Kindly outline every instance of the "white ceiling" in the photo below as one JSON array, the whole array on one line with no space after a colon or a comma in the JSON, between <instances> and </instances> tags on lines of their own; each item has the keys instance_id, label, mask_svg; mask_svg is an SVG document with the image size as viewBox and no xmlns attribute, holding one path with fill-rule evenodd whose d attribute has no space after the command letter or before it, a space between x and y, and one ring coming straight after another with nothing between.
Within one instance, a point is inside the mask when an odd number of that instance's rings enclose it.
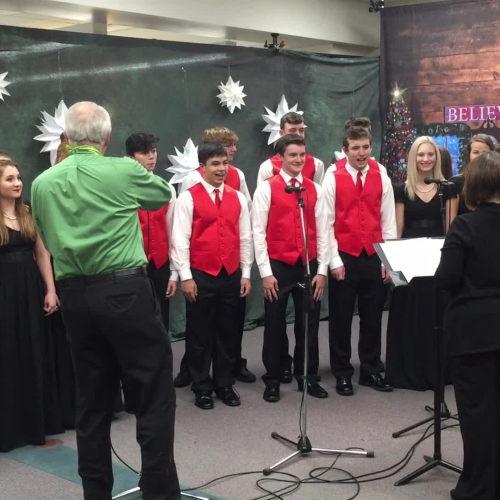
<instances>
[{"instance_id":1,"label":"white ceiling","mask_svg":"<svg viewBox=\"0 0 500 500\"><path fill-rule=\"evenodd\" d=\"M248 30L227 31L214 29L208 32L193 24L183 26L173 23L169 28L168 24L159 29L149 29L140 26L144 20L121 18L114 19L112 15L107 22L107 35L139 38L198 43L224 44L260 47L264 45L266 36L259 32ZM24 5L23 0L0 0L0 25L55 30L71 31L92 33L94 29L92 22L92 14L76 6L70 10L38 9L38 11L23 9ZM365 55L373 55L373 48L362 49L344 44L338 44L334 47L323 40L318 40L307 38L286 36L286 45L288 49L342 54ZM384 0L387 7L410 4L435 2L440 0ZM15 11L16 5L20 11ZM267 39L271 41L270 34Z\"/></svg>"}]
</instances>

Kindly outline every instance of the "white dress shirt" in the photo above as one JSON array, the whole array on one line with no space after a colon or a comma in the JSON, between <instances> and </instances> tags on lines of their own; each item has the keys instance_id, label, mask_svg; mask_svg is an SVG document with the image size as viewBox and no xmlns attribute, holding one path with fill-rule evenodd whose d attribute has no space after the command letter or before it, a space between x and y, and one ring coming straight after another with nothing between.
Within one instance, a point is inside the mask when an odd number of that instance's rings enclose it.
<instances>
[{"instance_id":1,"label":"white dress shirt","mask_svg":"<svg viewBox=\"0 0 500 500\"><path fill-rule=\"evenodd\" d=\"M334 232L334 226L336 214L336 180L335 175L331 174L328 181L324 182L323 189L328 222L328 227L330 238L330 270L344 265L339 254L338 245ZM395 205L393 188L389 176L376 173L381 176L382 186L381 215L381 221L382 237L384 240L397 238L397 229L395 213ZM346 169L351 176L354 184L356 184L358 171L347 163ZM366 176L370 168L368 165L362 171L362 184L365 185Z\"/></svg>"},{"instance_id":2,"label":"white dress shirt","mask_svg":"<svg viewBox=\"0 0 500 500\"><path fill-rule=\"evenodd\" d=\"M326 171L323 180L323 184L325 181L325 179L327 179L331 178L333 171L334 173L337 169L335 163L334 163L330 165ZM378 162L377 162L379 166L380 172L386 175L387 175L387 170L383 165ZM342 158L339 159L345 158L345 154L344 153ZM372 156L371 160L376 160Z\"/></svg>"},{"instance_id":3,"label":"white dress shirt","mask_svg":"<svg viewBox=\"0 0 500 500\"><path fill-rule=\"evenodd\" d=\"M254 241L255 255L256 261L258 265L261 278L273 275L268 252L267 237L267 232L269 212L271 204L271 187L269 182L262 182L255 191L251 215ZM317 201L315 207L317 246L318 274L327 275L330 257L329 248L328 224L322 191L320 186L315 183L315 187L317 192ZM291 185L292 177L282 170L278 173L283 177L287 185ZM301 173L295 178L299 184L303 184L303 178ZM305 203L307 203L307 197L304 192ZM293 233L293 227L289 230Z\"/></svg>"},{"instance_id":4,"label":"white dress shirt","mask_svg":"<svg viewBox=\"0 0 500 500\"><path fill-rule=\"evenodd\" d=\"M167 234L169 249L169 259L171 263L172 241L173 220L174 212L174 207L176 200L177 195L174 187L169 184L171 189L171 199L168 206L167 211L166 217L167 227ZM173 265L171 265L170 274L169 280L177 282L178 278L178 273Z\"/></svg>"},{"instance_id":5,"label":"white dress shirt","mask_svg":"<svg viewBox=\"0 0 500 500\"><path fill-rule=\"evenodd\" d=\"M190 252L193 218L193 214L194 202L190 191L186 191L179 195L175 207L175 211L172 238L172 249L171 258L175 268L179 273L181 281L192 279L192 275L190 267ZM236 191L241 205L241 211L239 220L240 240L240 265L243 278L250 278L251 269L254 259L250 218L246 199L241 192ZM209 184L202 177L201 181L215 205L215 189L219 191L221 201L223 197L224 184L217 188Z\"/></svg>"},{"instance_id":6,"label":"white dress shirt","mask_svg":"<svg viewBox=\"0 0 500 500\"><path fill-rule=\"evenodd\" d=\"M259 170L257 180L257 187L265 180L274 176L273 165L270 158L261 164ZM317 184L321 185L323 180L324 174L324 163L320 159L314 158L315 167L314 182Z\"/></svg>"},{"instance_id":7,"label":"white dress shirt","mask_svg":"<svg viewBox=\"0 0 500 500\"><path fill-rule=\"evenodd\" d=\"M193 170L179 186L179 194L180 194L189 189L200 182L203 177L201 173L197 170ZM244 195L248 206L248 210L251 210L252 200L246 181L245 175L238 167L233 167L237 171L240 181L240 187L239 191Z\"/></svg>"}]
</instances>

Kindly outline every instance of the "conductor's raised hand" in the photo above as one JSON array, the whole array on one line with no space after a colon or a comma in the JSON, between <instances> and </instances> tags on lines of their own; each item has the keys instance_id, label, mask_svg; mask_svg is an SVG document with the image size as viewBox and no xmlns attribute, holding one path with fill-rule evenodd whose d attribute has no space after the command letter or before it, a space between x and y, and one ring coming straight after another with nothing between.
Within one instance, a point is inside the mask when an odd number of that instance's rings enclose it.
<instances>
[{"instance_id":1,"label":"conductor's raised hand","mask_svg":"<svg viewBox=\"0 0 500 500\"><path fill-rule=\"evenodd\" d=\"M278 300L278 294L279 290L278 283L277 279L273 276L269 276L262 279L262 285L265 298L271 302L274 300Z\"/></svg>"},{"instance_id":2,"label":"conductor's raised hand","mask_svg":"<svg viewBox=\"0 0 500 500\"><path fill-rule=\"evenodd\" d=\"M383 283L388 284L392 282L392 279L389 273L389 272L385 266L381 266Z\"/></svg>"},{"instance_id":3,"label":"conductor's raised hand","mask_svg":"<svg viewBox=\"0 0 500 500\"><path fill-rule=\"evenodd\" d=\"M346 280L345 279L345 268L344 266L340 266L336 268L331 270L331 274L333 278L334 279L338 281Z\"/></svg>"},{"instance_id":4,"label":"conductor's raised hand","mask_svg":"<svg viewBox=\"0 0 500 500\"><path fill-rule=\"evenodd\" d=\"M240 283L240 297L245 297L249 295L251 290L251 284L250 279L246 278L241 278Z\"/></svg>"},{"instance_id":5,"label":"conductor's raised hand","mask_svg":"<svg viewBox=\"0 0 500 500\"><path fill-rule=\"evenodd\" d=\"M313 293L313 297L315 301L319 302L322 298L326 284L326 278L324 275L318 274L317 273L312 280Z\"/></svg>"},{"instance_id":6,"label":"conductor's raised hand","mask_svg":"<svg viewBox=\"0 0 500 500\"><path fill-rule=\"evenodd\" d=\"M197 287L196 283L193 279L189 279L189 280L182 281L181 288L183 293L185 297L188 302L193 303L196 301L197 293Z\"/></svg>"}]
</instances>

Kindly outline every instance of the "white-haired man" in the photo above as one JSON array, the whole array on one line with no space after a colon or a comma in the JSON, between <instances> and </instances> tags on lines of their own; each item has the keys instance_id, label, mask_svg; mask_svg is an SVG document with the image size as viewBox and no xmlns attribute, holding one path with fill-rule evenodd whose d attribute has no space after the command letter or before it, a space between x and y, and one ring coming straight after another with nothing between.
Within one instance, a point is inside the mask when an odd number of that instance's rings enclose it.
<instances>
[{"instance_id":1,"label":"white-haired man","mask_svg":"<svg viewBox=\"0 0 500 500\"><path fill-rule=\"evenodd\" d=\"M180 493L173 452L175 409L175 391L172 378L172 352L153 287L146 273L147 260L144 252L137 209L156 210L165 205L171 198L169 185L130 158L102 157L110 141L111 120L105 109L92 102L80 102L70 108L66 117L66 135L72 149L68 158L39 176L32 185L32 204L35 221L42 238L53 257L56 276L59 284L63 316L72 352L77 382L77 409L76 426L80 473L86 500L111 499L113 480L110 446L110 428L115 398L121 377L132 402L137 420L137 439L141 447L142 459L140 486L145 500L178 500Z\"/></svg>"}]
</instances>

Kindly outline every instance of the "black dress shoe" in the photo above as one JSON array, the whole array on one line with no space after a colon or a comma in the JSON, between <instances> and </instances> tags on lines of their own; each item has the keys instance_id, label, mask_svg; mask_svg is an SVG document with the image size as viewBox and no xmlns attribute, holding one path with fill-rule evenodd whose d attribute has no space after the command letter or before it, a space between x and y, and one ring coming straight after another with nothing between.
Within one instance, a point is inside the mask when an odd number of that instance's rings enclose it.
<instances>
[{"instance_id":1,"label":"black dress shoe","mask_svg":"<svg viewBox=\"0 0 500 500\"><path fill-rule=\"evenodd\" d=\"M231 386L226 386L221 388L217 389L216 393L219 398L225 405L233 407L238 406L241 404L240 398L236 393Z\"/></svg>"},{"instance_id":2,"label":"black dress shoe","mask_svg":"<svg viewBox=\"0 0 500 500\"><path fill-rule=\"evenodd\" d=\"M196 393L196 396L195 405L201 409L206 410L213 409L213 400L210 391L201 391Z\"/></svg>"},{"instance_id":3,"label":"black dress shoe","mask_svg":"<svg viewBox=\"0 0 500 500\"><path fill-rule=\"evenodd\" d=\"M389 392L393 391L393 387L379 374L373 375L366 375L360 376L359 385L370 387L378 391L385 392Z\"/></svg>"},{"instance_id":4,"label":"black dress shoe","mask_svg":"<svg viewBox=\"0 0 500 500\"><path fill-rule=\"evenodd\" d=\"M191 373L182 371L177 374L177 375L174 380L174 386L177 388L181 388L186 387L193 382L190 374Z\"/></svg>"},{"instance_id":5,"label":"black dress shoe","mask_svg":"<svg viewBox=\"0 0 500 500\"><path fill-rule=\"evenodd\" d=\"M263 396L263 399L268 402L278 402L280 399L280 390L279 386L270 386L265 389Z\"/></svg>"},{"instance_id":6,"label":"black dress shoe","mask_svg":"<svg viewBox=\"0 0 500 500\"><path fill-rule=\"evenodd\" d=\"M253 373L248 370L246 366L246 361L245 363L241 363L237 370L234 373L234 378L239 381L247 383L251 383L256 382L256 377Z\"/></svg>"},{"instance_id":7,"label":"black dress shoe","mask_svg":"<svg viewBox=\"0 0 500 500\"><path fill-rule=\"evenodd\" d=\"M316 382L313 382L308 384L307 391L310 396L323 399L328 397L328 392L323 388ZM304 382L303 380L299 380L297 381L298 385L298 390L303 393L303 386Z\"/></svg>"},{"instance_id":8,"label":"black dress shoe","mask_svg":"<svg viewBox=\"0 0 500 500\"><path fill-rule=\"evenodd\" d=\"M280 379L281 383L283 383L287 384L292 382L292 378L293 379L291 370L285 370L280 373Z\"/></svg>"},{"instance_id":9,"label":"black dress shoe","mask_svg":"<svg viewBox=\"0 0 500 500\"><path fill-rule=\"evenodd\" d=\"M354 394L353 386L352 385L351 378L347 376L341 376L337 378L336 387L336 392L340 395L346 396L350 396Z\"/></svg>"}]
</instances>

